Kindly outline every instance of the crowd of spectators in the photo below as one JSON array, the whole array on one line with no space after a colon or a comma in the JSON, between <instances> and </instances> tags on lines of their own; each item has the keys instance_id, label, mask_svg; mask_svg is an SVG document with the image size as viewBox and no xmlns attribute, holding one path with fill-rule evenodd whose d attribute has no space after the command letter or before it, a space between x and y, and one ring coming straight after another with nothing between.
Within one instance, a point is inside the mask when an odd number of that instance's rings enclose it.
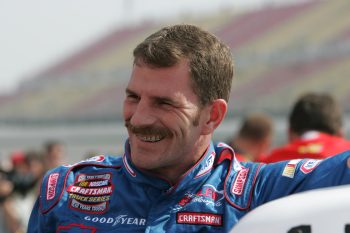
<instances>
[{"instance_id":1,"label":"crowd of spectators","mask_svg":"<svg viewBox=\"0 0 350 233\"><path fill-rule=\"evenodd\" d=\"M7 160L1 161L0 170L0 233L19 233L26 232L28 222L32 207L38 196L40 184L44 174L49 170L65 163L65 156L64 145L60 141L50 140L45 143L42 147L42 149L25 151L19 150L14 151L9 155Z\"/></svg>"}]
</instances>

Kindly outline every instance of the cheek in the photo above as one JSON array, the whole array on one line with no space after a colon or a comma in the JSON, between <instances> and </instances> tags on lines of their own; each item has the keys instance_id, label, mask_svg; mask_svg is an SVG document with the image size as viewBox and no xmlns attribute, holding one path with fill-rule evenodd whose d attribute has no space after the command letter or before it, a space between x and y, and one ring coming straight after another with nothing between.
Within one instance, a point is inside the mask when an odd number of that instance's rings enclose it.
<instances>
[{"instance_id":1,"label":"cheek","mask_svg":"<svg viewBox=\"0 0 350 233\"><path fill-rule=\"evenodd\" d=\"M123 108L123 114L124 120L126 120L130 119L133 113L132 108L132 106L126 101L124 101Z\"/></svg>"}]
</instances>

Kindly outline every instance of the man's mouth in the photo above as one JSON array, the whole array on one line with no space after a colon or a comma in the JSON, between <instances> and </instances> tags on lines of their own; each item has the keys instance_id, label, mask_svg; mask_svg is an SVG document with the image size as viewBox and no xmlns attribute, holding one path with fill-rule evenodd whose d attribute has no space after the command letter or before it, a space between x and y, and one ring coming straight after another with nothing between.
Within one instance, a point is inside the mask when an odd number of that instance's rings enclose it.
<instances>
[{"instance_id":1,"label":"man's mouth","mask_svg":"<svg viewBox=\"0 0 350 233\"><path fill-rule=\"evenodd\" d=\"M142 141L147 142L158 142L165 138L165 136L157 135L144 135L136 134L136 137Z\"/></svg>"}]
</instances>

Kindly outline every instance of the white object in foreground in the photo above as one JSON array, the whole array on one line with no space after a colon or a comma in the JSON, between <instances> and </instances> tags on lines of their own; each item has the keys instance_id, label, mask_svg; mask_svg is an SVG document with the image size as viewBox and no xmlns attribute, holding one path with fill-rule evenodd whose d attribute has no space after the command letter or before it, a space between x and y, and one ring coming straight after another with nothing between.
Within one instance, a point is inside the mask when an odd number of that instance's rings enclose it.
<instances>
[{"instance_id":1,"label":"white object in foreground","mask_svg":"<svg viewBox=\"0 0 350 233\"><path fill-rule=\"evenodd\" d=\"M331 188L319 189L292 195L267 203L255 209L241 219L232 230L230 233L317 233L350 233L350 185Z\"/></svg>"}]
</instances>

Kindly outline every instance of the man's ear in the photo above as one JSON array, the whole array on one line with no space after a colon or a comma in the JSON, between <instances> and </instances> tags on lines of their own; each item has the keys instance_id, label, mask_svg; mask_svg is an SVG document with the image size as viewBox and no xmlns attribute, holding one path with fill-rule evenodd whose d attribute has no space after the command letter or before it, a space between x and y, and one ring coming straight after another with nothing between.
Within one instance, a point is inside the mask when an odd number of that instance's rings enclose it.
<instances>
[{"instance_id":1,"label":"man's ear","mask_svg":"<svg viewBox=\"0 0 350 233\"><path fill-rule=\"evenodd\" d=\"M205 107L206 108L204 112L206 115L204 118L205 122L203 127L202 130L202 134L206 135L209 134L213 133L213 132L220 124L223 120L226 114L227 110L227 104L225 100L223 99L217 99L212 102L212 103Z\"/></svg>"}]
</instances>

